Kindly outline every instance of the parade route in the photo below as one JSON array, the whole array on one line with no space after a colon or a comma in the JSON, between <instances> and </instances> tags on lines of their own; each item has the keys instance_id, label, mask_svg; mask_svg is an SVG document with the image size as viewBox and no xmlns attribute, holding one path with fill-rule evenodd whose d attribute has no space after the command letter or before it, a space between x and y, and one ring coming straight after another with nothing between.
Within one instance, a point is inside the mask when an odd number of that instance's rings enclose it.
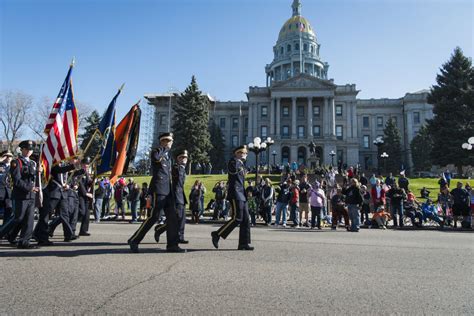
<instances>
[{"instance_id":1,"label":"parade route","mask_svg":"<svg viewBox=\"0 0 474 316\"><path fill-rule=\"evenodd\" d=\"M226 241L221 239L218 251L212 246L210 233L219 226L210 224L186 225L186 237L191 243L181 246L189 251L184 254L165 253L165 234L157 245L150 233L140 246L141 254L131 254L126 242L139 225L109 222L91 225L91 235L70 243L62 243L62 234L51 238L57 246L25 251L13 248L3 239L0 245L0 263L2 267L2 285L0 293L0 314L200 314L394 314L472 314L474 310L474 234L470 231L406 230L402 231L365 229L356 234L342 230L277 229L261 226L252 229L252 242L256 251L237 251L238 230L234 231Z\"/></svg>"}]
</instances>

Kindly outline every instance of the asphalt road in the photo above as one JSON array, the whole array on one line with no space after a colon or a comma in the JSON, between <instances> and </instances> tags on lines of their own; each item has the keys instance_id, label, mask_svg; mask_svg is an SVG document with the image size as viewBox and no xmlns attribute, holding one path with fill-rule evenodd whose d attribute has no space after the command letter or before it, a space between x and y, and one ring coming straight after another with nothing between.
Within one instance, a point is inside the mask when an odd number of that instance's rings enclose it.
<instances>
[{"instance_id":1,"label":"asphalt road","mask_svg":"<svg viewBox=\"0 0 474 316\"><path fill-rule=\"evenodd\" d=\"M209 224L186 225L186 238L191 240L186 254L164 253L165 243L154 244L152 233L148 235L141 245L142 254L131 254L126 241L139 225L124 223L91 224L92 237L83 237L72 243L63 243L61 235L51 239L58 242L56 246L27 251L10 248L4 240L0 245L1 284L0 291L0 314L184 314L403 314L437 314L441 315L474 314L474 236L473 232L407 231L365 229L358 233L350 233L343 230L274 229L261 226L251 230L255 252L237 251L238 230L234 231L227 240L221 240L219 250L213 249L209 233L218 226Z\"/></svg>"}]
</instances>

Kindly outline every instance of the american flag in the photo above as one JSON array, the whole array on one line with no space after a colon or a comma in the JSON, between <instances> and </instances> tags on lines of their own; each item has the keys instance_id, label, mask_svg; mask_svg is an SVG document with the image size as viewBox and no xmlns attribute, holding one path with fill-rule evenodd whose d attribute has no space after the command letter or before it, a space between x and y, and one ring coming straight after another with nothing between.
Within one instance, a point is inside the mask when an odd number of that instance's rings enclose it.
<instances>
[{"instance_id":1,"label":"american flag","mask_svg":"<svg viewBox=\"0 0 474 316\"><path fill-rule=\"evenodd\" d=\"M50 171L53 165L76 155L77 151L78 116L74 101L72 83L70 77L72 71L73 65L70 66L66 79L62 86L47 123L45 130L47 137L46 141L42 148L41 157L41 161L45 174L46 181L50 175Z\"/></svg>"}]
</instances>

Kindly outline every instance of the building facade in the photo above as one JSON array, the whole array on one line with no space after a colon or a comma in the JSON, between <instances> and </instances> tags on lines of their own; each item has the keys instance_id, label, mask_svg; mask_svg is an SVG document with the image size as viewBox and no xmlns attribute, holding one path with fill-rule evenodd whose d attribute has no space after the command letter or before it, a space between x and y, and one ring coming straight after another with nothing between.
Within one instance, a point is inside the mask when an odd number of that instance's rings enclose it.
<instances>
[{"instance_id":1,"label":"building facade","mask_svg":"<svg viewBox=\"0 0 474 316\"><path fill-rule=\"evenodd\" d=\"M301 15L301 1L294 0L292 4L292 15L283 25L279 33L277 42L273 48L273 61L265 66L266 80L266 87L251 86L246 94L247 101L232 101L226 102L216 101L209 97L211 106L210 116L220 127L225 137L228 157L233 147L251 142L257 136L263 139L270 137L276 142L267 151L261 154L261 162L279 164L296 161L307 166L318 164L330 164L340 161L348 165L360 164L363 169L370 170L377 167L377 148L372 142L379 136L383 136L383 130L388 119L393 118L402 134L402 147L404 160L408 169L411 164L410 142L427 119L433 118L432 105L427 103L428 90L408 94L398 99L357 99L358 91L355 84L337 85L333 79L328 79L329 64L320 58L320 47L314 30L308 20ZM144 95L149 103L155 106L155 137L166 130L173 116L172 105L176 100L177 94L169 95L152 95ZM310 156L309 145L312 141L316 145L315 156ZM255 163L255 157L250 153L249 164Z\"/></svg>"}]
</instances>

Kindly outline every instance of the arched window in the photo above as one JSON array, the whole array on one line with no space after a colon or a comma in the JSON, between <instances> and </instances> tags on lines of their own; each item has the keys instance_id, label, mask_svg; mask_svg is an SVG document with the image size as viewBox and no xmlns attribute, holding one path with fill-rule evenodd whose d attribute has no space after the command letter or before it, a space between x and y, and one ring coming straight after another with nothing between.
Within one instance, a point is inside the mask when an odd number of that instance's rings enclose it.
<instances>
[{"instance_id":1,"label":"arched window","mask_svg":"<svg viewBox=\"0 0 474 316\"><path fill-rule=\"evenodd\" d=\"M284 48L282 47L280 47L280 55L283 55L284 53Z\"/></svg>"},{"instance_id":2,"label":"arched window","mask_svg":"<svg viewBox=\"0 0 474 316\"><path fill-rule=\"evenodd\" d=\"M295 50L298 51L299 51L300 48L299 43L296 43L295 46Z\"/></svg>"},{"instance_id":3,"label":"arched window","mask_svg":"<svg viewBox=\"0 0 474 316\"><path fill-rule=\"evenodd\" d=\"M299 165L303 164L304 166L306 163L306 148L304 147L299 147L298 150L298 156L297 161Z\"/></svg>"},{"instance_id":4,"label":"arched window","mask_svg":"<svg viewBox=\"0 0 474 316\"><path fill-rule=\"evenodd\" d=\"M281 163L284 164L289 163L290 161L290 151L289 147L285 147L287 146L283 147L282 146L282 150L281 155L282 159Z\"/></svg>"},{"instance_id":5,"label":"arched window","mask_svg":"<svg viewBox=\"0 0 474 316\"><path fill-rule=\"evenodd\" d=\"M308 51L308 46L305 42L303 48L304 51Z\"/></svg>"},{"instance_id":6,"label":"arched window","mask_svg":"<svg viewBox=\"0 0 474 316\"><path fill-rule=\"evenodd\" d=\"M291 52L291 46L289 43L287 46L287 52Z\"/></svg>"},{"instance_id":7,"label":"arched window","mask_svg":"<svg viewBox=\"0 0 474 316\"><path fill-rule=\"evenodd\" d=\"M314 46L312 45L311 44L310 49L311 53L314 53Z\"/></svg>"}]
</instances>

